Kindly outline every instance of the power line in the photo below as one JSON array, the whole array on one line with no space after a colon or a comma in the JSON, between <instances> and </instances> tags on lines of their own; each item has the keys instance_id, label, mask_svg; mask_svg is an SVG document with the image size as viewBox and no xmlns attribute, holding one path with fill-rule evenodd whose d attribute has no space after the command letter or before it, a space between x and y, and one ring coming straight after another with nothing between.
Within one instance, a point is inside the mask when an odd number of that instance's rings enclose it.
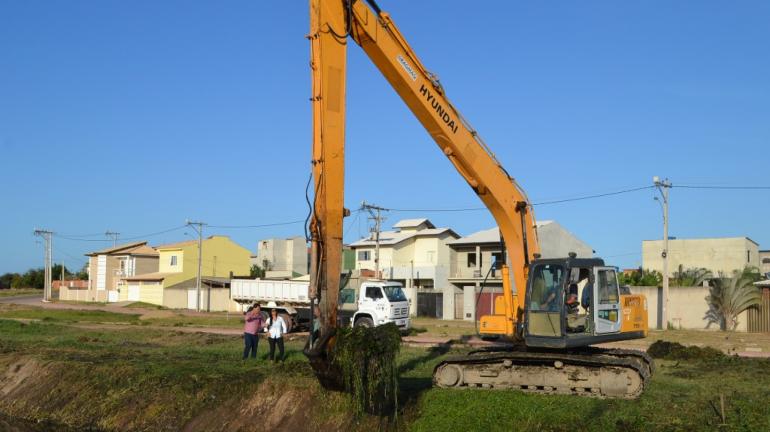
<instances>
[{"instance_id":1,"label":"power line","mask_svg":"<svg viewBox=\"0 0 770 432\"><path fill-rule=\"evenodd\" d=\"M654 188L656 186L644 186L642 187L634 188L617 191L613 192L591 195L584 196L559 200L547 201L532 204L533 206L554 204L568 202L598 198L617 195L650 189Z\"/></svg>"},{"instance_id":2,"label":"power line","mask_svg":"<svg viewBox=\"0 0 770 432\"><path fill-rule=\"evenodd\" d=\"M301 223L305 222L304 218L300 220L296 220L287 222L272 223L253 225L207 225L211 228L230 229L240 229L259 228L268 227L289 225Z\"/></svg>"},{"instance_id":3,"label":"power line","mask_svg":"<svg viewBox=\"0 0 770 432\"><path fill-rule=\"evenodd\" d=\"M679 184L671 186L675 188L700 189L704 189L727 190L770 190L770 186L715 186L683 185L677 185Z\"/></svg>"}]
</instances>

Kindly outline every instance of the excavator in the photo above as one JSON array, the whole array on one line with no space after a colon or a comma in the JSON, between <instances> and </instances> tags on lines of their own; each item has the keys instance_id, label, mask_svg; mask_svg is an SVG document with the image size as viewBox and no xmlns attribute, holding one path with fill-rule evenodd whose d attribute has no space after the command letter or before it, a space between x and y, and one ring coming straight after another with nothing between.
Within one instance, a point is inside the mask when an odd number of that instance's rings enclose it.
<instances>
[{"instance_id":1,"label":"excavator","mask_svg":"<svg viewBox=\"0 0 770 432\"><path fill-rule=\"evenodd\" d=\"M321 327L311 335L305 352L320 382L327 387L340 387L340 378L331 361L337 318L344 217L351 213L344 206L346 50L350 40L359 45L437 144L440 150L488 209L500 228L503 258L494 264L502 276L502 294L496 297L492 312L478 318L478 332L483 336L503 338L511 343L493 345L459 356L443 358L434 370L433 385L443 388L506 388L545 394L570 394L603 398L636 398L642 393L653 371L653 362L645 353L634 350L599 348L596 344L642 338L647 335L647 303L645 297L624 292L618 285L616 270L599 258L579 258L571 252L568 257L544 259L540 254L532 205L524 191L508 173L482 139L450 101L440 79L424 66L390 17L374 0L310 0L310 40L312 87L312 172L313 190L310 220L311 257L310 294ZM582 314L575 302L581 287L587 303Z\"/></svg>"}]
</instances>

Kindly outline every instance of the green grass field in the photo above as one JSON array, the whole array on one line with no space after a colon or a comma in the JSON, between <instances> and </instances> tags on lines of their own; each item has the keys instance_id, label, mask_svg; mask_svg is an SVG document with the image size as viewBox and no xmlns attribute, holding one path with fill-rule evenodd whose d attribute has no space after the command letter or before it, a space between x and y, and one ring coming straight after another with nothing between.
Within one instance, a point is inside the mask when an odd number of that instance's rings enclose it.
<instances>
[{"instance_id":1,"label":"green grass field","mask_svg":"<svg viewBox=\"0 0 770 432\"><path fill-rule=\"evenodd\" d=\"M375 418L351 418L345 396L320 390L301 350L302 341L287 342L287 363L280 365L241 360L242 340L237 336L223 336L130 326L117 330L92 330L67 326L68 321L133 320L132 315L86 313L82 311L46 311L61 313L57 318L29 323L0 319L0 372L20 358L32 358L45 365L45 374L57 374L44 393L33 386L27 399L0 402L0 415L47 421L76 428L88 425L104 430L129 429L179 429L203 410L214 410L262 390L264 382L272 382L279 392L289 388L301 395L313 395L305 403L314 409L313 424L334 425L352 430L368 430L379 427L394 430L434 431L439 430L491 431L528 430L553 431L584 430L595 431L622 430L635 431L770 430L770 360L729 358L657 361L658 368L647 391L637 401L604 400L562 396L529 395L513 391L432 389L432 369L443 356L464 352L403 347L399 357L400 379L399 414L395 424ZM725 400L725 425L721 425L720 396ZM42 410L39 406L57 405L57 410ZM264 340L260 344L262 357L268 349ZM125 406L135 406L129 419Z\"/></svg>"},{"instance_id":2,"label":"green grass field","mask_svg":"<svg viewBox=\"0 0 770 432\"><path fill-rule=\"evenodd\" d=\"M42 290L38 289L2 289L0 292L0 298L19 296L36 295L38 294L42 296Z\"/></svg>"}]
</instances>

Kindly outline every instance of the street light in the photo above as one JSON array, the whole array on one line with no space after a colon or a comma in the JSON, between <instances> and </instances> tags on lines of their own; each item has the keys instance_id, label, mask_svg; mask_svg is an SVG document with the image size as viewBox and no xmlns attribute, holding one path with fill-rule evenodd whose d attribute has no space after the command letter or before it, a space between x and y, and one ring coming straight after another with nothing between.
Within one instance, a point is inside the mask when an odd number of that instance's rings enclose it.
<instances>
[{"instance_id":1,"label":"street light","mask_svg":"<svg viewBox=\"0 0 770 432\"><path fill-rule=\"evenodd\" d=\"M663 251L660 253L663 260L663 272L662 276L663 292L661 311L662 318L659 324L659 329L666 329L668 326L668 311L669 289L668 260L669 251L668 244L669 237L668 234L668 216L669 190L672 186L668 179L660 180L659 176L654 176L652 181L660 194L662 200L663 220ZM658 196L654 199L660 203Z\"/></svg>"}]
</instances>

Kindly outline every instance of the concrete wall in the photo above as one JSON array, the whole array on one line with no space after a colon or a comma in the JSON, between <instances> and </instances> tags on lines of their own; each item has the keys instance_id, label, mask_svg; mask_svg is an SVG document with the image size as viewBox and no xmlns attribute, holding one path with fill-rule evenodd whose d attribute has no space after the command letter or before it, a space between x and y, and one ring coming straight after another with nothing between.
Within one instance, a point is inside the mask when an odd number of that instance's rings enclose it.
<instances>
[{"instance_id":1,"label":"concrete wall","mask_svg":"<svg viewBox=\"0 0 770 432\"><path fill-rule=\"evenodd\" d=\"M266 260L269 266L264 270L269 270L291 275L293 274L304 275L308 273L308 261L307 246L304 237L294 237L286 239L277 238L261 240L258 244L258 249L256 258L254 261L257 265L264 268Z\"/></svg>"},{"instance_id":2,"label":"concrete wall","mask_svg":"<svg viewBox=\"0 0 770 432\"><path fill-rule=\"evenodd\" d=\"M575 252L579 258L588 258L593 257L593 249L587 244L565 229L559 224L555 222L538 225L537 229L540 251L542 258L554 258L567 257L570 252Z\"/></svg>"},{"instance_id":3,"label":"concrete wall","mask_svg":"<svg viewBox=\"0 0 770 432\"><path fill-rule=\"evenodd\" d=\"M708 287L697 286L699 287L669 287L669 321L675 329L706 329L708 322L704 317L709 308L705 299L709 292ZM648 308L648 324L651 329L660 327L667 328L661 321L662 314L661 309L662 289L658 287L640 286L634 286L630 287L632 294L642 294L646 296ZM747 331L747 312L739 314L737 331ZM709 329L719 330L718 324L712 324Z\"/></svg>"},{"instance_id":4,"label":"concrete wall","mask_svg":"<svg viewBox=\"0 0 770 432\"><path fill-rule=\"evenodd\" d=\"M677 271L680 263L684 269L702 267L712 271L716 276L720 271L729 276L735 270L741 270L748 265L756 267L760 265L758 246L745 237L737 237L733 238L691 239L681 239L669 240L669 249L668 256L669 260L668 269L670 275ZM663 240L644 240L642 244L642 254L643 268L663 272L663 259L661 255L663 248Z\"/></svg>"}]
</instances>

